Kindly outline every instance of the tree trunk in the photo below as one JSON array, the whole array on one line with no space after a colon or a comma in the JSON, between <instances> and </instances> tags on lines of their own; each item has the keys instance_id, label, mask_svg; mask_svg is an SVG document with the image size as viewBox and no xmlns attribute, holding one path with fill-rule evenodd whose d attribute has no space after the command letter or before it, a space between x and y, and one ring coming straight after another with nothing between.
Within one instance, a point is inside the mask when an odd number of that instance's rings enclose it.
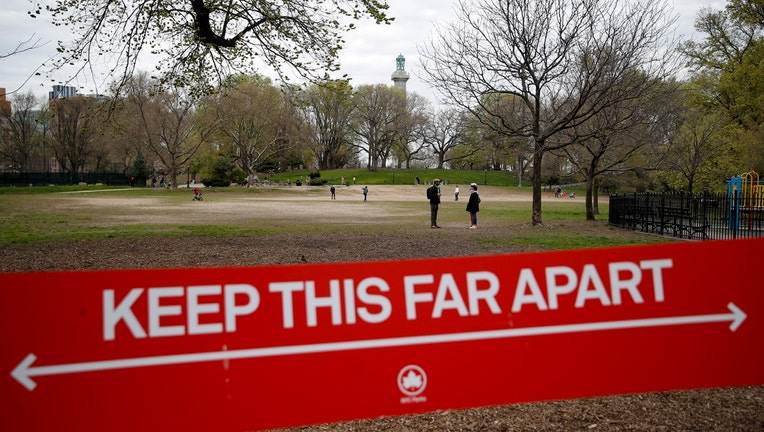
<instances>
[{"instance_id":1,"label":"tree trunk","mask_svg":"<svg viewBox=\"0 0 764 432\"><path fill-rule=\"evenodd\" d=\"M174 162L173 164L170 168L170 174L169 172L171 184L169 185L170 189L177 189L178 185L178 173L179 169L177 165Z\"/></svg>"},{"instance_id":2,"label":"tree trunk","mask_svg":"<svg viewBox=\"0 0 764 432\"><path fill-rule=\"evenodd\" d=\"M586 210L586 221L592 221L596 220L594 211L593 198L593 190L594 180L591 174L589 172L586 176L586 202L585 206Z\"/></svg>"},{"instance_id":3,"label":"tree trunk","mask_svg":"<svg viewBox=\"0 0 764 432\"><path fill-rule=\"evenodd\" d=\"M543 226L542 215L541 201L542 191L542 172L543 144L537 143L533 158L532 194L532 225L537 226Z\"/></svg>"},{"instance_id":4,"label":"tree trunk","mask_svg":"<svg viewBox=\"0 0 764 432\"><path fill-rule=\"evenodd\" d=\"M516 164L518 172L518 187L522 187L524 163L523 165L523 158L519 155L517 159L517 164Z\"/></svg>"},{"instance_id":5,"label":"tree trunk","mask_svg":"<svg viewBox=\"0 0 764 432\"><path fill-rule=\"evenodd\" d=\"M600 214L599 209L599 203L598 199L599 193L599 182L597 177L595 177L593 181L593 209L594 215L598 215Z\"/></svg>"}]
</instances>

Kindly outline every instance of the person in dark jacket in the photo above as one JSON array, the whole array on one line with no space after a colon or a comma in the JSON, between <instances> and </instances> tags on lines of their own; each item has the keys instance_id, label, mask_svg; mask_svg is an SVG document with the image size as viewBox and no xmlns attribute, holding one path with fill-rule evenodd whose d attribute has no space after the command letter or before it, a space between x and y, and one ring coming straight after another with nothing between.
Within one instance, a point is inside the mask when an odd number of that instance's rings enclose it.
<instances>
[{"instance_id":1,"label":"person in dark jacket","mask_svg":"<svg viewBox=\"0 0 764 432\"><path fill-rule=\"evenodd\" d=\"M432 186L427 189L427 198L429 199L431 211L431 228L436 229L442 228L437 225L437 217L440 201L440 179L435 179Z\"/></svg>"},{"instance_id":2,"label":"person in dark jacket","mask_svg":"<svg viewBox=\"0 0 764 432\"><path fill-rule=\"evenodd\" d=\"M468 203L466 209L470 214L470 229L477 229L477 214L479 211L479 204L481 200L477 191L478 187L476 183L471 183L470 188L470 193Z\"/></svg>"}]
</instances>

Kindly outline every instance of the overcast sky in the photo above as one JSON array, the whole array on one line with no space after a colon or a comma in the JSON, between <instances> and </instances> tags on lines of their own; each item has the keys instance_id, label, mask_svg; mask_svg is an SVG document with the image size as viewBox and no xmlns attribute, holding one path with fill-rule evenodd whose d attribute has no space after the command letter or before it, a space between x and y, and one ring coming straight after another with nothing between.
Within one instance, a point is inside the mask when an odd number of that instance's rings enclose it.
<instances>
[{"instance_id":1,"label":"overcast sky","mask_svg":"<svg viewBox=\"0 0 764 432\"><path fill-rule=\"evenodd\" d=\"M396 66L396 57L402 53L406 59L406 69L411 75L407 89L420 94L435 102L434 92L419 79L420 67L418 56L418 46L424 44L432 35L433 23L452 21L454 0L387 0L390 6L389 15L395 17L393 24L387 26L375 25L371 20L364 20L358 23L358 27L346 37L347 43L341 55L342 71L352 78L353 86L378 83L391 84L391 75ZM32 19L26 14L30 7L29 0L3 0L3 6L0 11L0 27L3 31L3 36L0 40L0 54L4 55L13 51L19 43L30 38L38 39L46 43L43 47L0 60L0 87L4 87L9 92L20 88L24 92L31 90L38 96L45 97L56 79L65 79L64 74L57 77L31 77L40 64L54 54L59 39L66 39L69 29L55 27L43 18ZM693 24L699 10L706 5L719 10L725 6L726 1L698 0L667 0L679 17L677 32L684 37L692 37L694 33ZM84 77L69 84L80 87L80 93L86 94L96 92L96 86ZM105 84L100 82L98 90L104 91ZM262 71L266 75L274 75L269 71Z\"/></svg>"}]
</instances>

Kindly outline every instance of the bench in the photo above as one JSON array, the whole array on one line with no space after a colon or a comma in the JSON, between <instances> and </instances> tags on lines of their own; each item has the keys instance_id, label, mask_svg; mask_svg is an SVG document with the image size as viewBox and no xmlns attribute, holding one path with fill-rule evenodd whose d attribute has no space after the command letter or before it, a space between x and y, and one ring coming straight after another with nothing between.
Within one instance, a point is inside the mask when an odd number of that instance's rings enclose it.
<instances>
[{"instance_id":1,"label":"bench","mask_svg":"<svg viewBox=\"0 0 764 432\"><path fill-rule=\"evenodd\" d=\"M764 208L758 207L742 207L739 209L740 223L740 228L752 230L753 229L762 229L762 222L764 222Z\"/></svg>"},{"instance_id":2,"label":"bench","mask_svg":"<svg viewBox=\"0 0 764 432\"><path fill-rule=\"evenodd\" d=\"M658 218L656 221L656 226L660 233L664 235L664 231L670 230L671 234L676 237L693 239L698 235L702 239L708 239L708 231L710 224L703 218L698 218L691 208L684 207L658 206Z\"/></svg>"}]
</instances>

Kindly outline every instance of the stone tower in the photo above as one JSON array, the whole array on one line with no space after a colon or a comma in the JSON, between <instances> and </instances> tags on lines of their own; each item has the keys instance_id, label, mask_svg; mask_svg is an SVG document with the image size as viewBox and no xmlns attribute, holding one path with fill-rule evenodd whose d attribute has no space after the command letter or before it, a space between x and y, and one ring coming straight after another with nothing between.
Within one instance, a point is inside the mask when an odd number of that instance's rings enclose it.
<instances>
[{"instance_id":1,"label":"stone tower","mask_svg":"<svg viewBox=\"0 0 764 432\"><path fill-rule=\"evenodd\" d=\"M406 92L406 84L410 76L408 72L405 71L405 58L401 53L396 59L396 69L393 73L391 78L395 86Z\"/></svg>"}]
</instances>

